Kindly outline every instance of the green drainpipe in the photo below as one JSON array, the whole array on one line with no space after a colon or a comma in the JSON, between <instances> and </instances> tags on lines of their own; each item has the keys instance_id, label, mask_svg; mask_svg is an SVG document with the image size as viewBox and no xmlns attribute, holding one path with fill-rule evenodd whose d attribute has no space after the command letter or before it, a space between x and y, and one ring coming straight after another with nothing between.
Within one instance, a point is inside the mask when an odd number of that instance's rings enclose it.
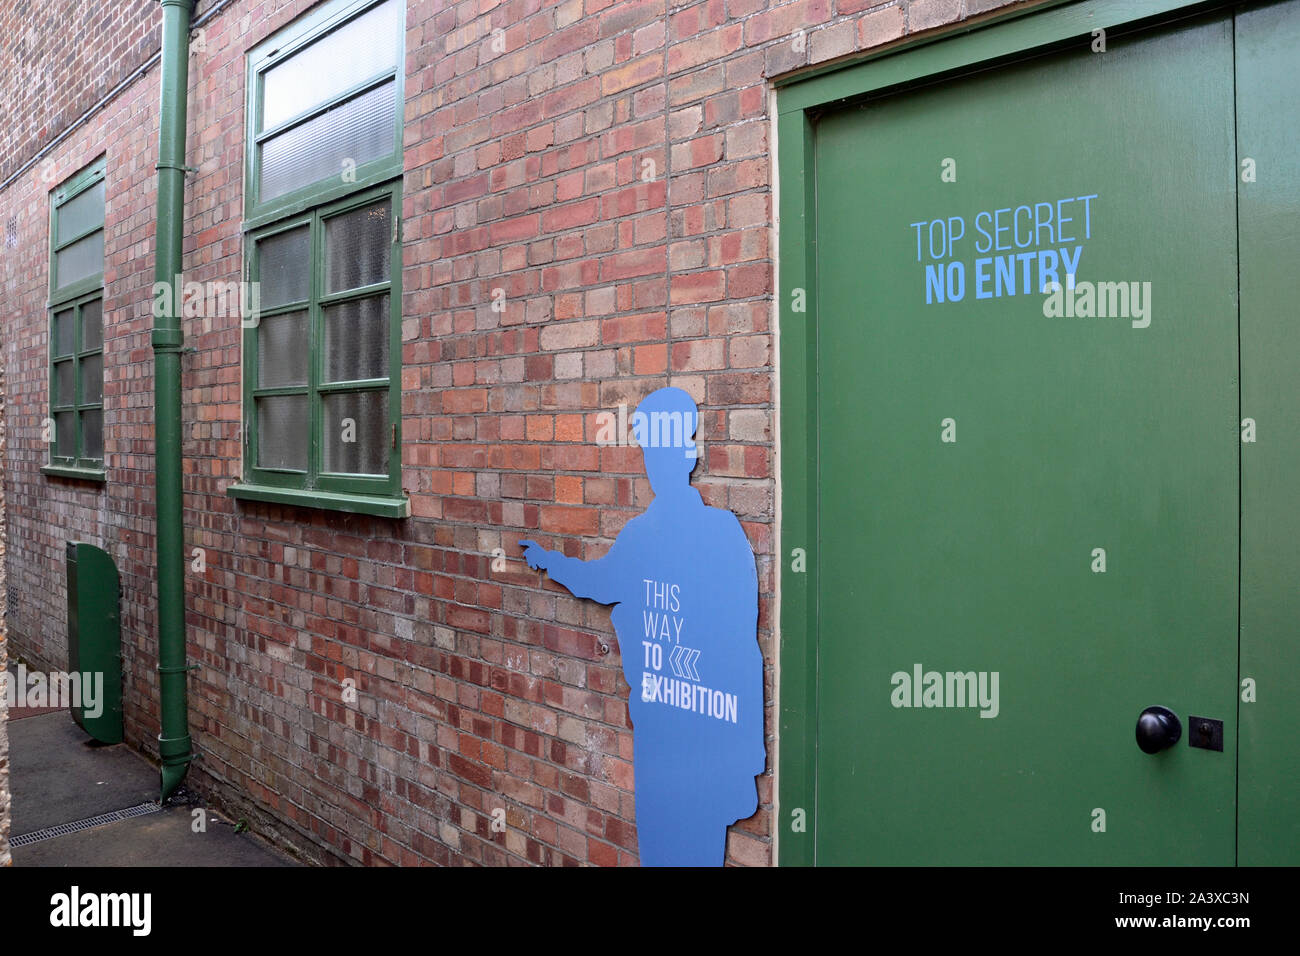
<instances>
[{"instance_id":1,"label":"green drainpipe","mask_svg":"<svg viewBox=\"0 0 1300 956\"><path fill-rule=\"evenodd\" d=\"M183 338L175 305L178 295L171 294L162 315L155 314L152 342L154 353L156 463L155 467L158 599L158 666L160 693L161 731L158 740L161 762L161 799L165 800L181 782L193 757L188 721L182 505L181 404L181 351ZM171 287L181 272L185 177L184 151L186 143L189 34L193 0L161 0L164 15L161 64L155 281Z\"/></svg>"}]
</instances>

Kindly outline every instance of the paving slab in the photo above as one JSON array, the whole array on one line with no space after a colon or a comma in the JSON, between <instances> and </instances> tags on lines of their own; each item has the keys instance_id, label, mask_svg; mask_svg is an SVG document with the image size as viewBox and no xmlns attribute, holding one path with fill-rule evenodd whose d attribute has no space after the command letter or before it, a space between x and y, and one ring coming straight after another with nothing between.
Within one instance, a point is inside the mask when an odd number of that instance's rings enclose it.
<instances>
[{"instance_id":1,"label":"paving slab","mask_svg":"<svg viewBox=\"0 0 1300 956\"><path fill-rule=\"evenodd\" d=\"M13 866L70 867L219 867L281 867L295 864L248 833L236 833L234 825L210 811L206 815L206 832L192 832L192 810L184 805L164 809L159 812L14 848L12 854Z\"/></svg>"},{"instance_id":2,"label":"paving slab","mask_svg":"<svg viewBox=\"0 0 1300 956\"><path fill-rule=\"evenodd\" d=\"M127 744L103 745L92 740L75 723L67 710L23 718L9 724L12 807L11 836L15 838L157 801L159 794L159 771ZM233 824L210 809L206 811L206 831L193 832L193 808L179 802L154 812L51 837L12 849L13 866L233 866L238 867L299 865L250 833L236 833Z\"/></svg>"},{"instance_id":3,"label":"paving slab","mask_svg":"<svg viewBox=\"0 0 1300 956\"><path fill-rule=\"evenodd\" d=\"M11 835L15 837L56 825L74 822L158 799L160 783L158 770L126 744L102 745L94 741L77 726L67 710L18 720L8 725L10 743Z\"/></svg>"}]
</instances>

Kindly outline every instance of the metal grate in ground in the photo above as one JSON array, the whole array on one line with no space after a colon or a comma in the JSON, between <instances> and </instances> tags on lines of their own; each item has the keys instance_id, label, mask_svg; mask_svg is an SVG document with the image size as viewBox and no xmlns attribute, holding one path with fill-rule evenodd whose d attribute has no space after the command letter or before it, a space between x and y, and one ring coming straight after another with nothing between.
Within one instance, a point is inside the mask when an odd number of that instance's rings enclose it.
<instances>
[{"instance_id":1,"label":"metal grate in ground","mask_svg":"<svg viewBox=\"0 0 1300 956\"><path fill-rule=\"evenodd\" d=\"M9 841L11 848L18 848L53 838L145 815L159 812L162 808L157 804L147 802L136 806L114 811L71 823L62 824L15 837L11 837Z\"/></svg>"}]
</instances>

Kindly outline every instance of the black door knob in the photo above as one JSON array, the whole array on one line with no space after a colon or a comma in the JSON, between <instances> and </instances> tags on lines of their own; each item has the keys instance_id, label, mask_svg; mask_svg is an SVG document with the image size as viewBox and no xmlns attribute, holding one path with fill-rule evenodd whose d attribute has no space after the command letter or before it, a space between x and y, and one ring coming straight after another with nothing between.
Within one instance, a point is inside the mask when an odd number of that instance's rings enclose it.
<instances>
[{"instance_id":1,"label":"black door knob","mask_svg":"<svg viewBox=\"0 0 1300 956\"><path fill-rule=\"evenodd\" d=\"M1182 731L1181 724L1176 714L1163 706L1150 706L1140 713L1136 728L1136 740L1141 750L1148 754L1154 754L1175 744L1180 740Z\"/></svg>"}]
</instances>

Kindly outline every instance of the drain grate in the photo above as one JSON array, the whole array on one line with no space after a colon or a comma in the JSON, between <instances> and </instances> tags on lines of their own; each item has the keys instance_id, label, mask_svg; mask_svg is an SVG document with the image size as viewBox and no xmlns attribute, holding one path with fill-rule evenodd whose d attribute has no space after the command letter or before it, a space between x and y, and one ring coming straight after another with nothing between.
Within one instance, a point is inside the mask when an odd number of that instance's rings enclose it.
<instances>
[{"instance_id":1,"label":"drain grate","mask_svg":"<svg viewBox=\"0 0 1300 956\"><path fill-rule=\"evenodd\" d=\"M158 804L144 803L133 807L114 811L71 823L62 824L15 837L11 837L9 843L11 848L17 848L61 836L141 816L158 812L162 809Z\"/></svg>"}]
</instances>

